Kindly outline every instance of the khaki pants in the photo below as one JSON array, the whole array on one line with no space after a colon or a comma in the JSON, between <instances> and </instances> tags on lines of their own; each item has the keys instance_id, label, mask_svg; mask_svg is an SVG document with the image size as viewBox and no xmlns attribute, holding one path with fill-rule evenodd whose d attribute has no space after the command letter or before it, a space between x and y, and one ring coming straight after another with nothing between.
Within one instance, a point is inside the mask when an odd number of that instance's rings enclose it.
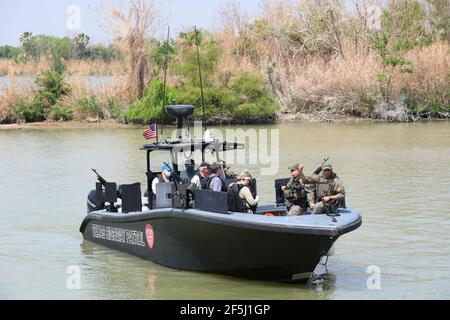
<instances>
[{"instance_id":1,"label":"khaki pants","mask_svg":"<svg viewBox=\"0 0 450 320\"><path fill-rule=\"evenodd\" d=\"M315 215L321 214L328 213L328 209L327 209L325 204L322 202L320 202L316 204L314 210L314 214L317 214ZM332 205L330 205L329 210L330 208L330 213L335 213L333 212L335 208L333 205Z\"/></svg>"},{"instance_id":2,"label":"khaki pants","mask_svg":"<svg viewBox=\"0 0 450 320\"><path fill-rule=\"evenodd\" d=\"M296 216L301 215L305 213L304 209L299 205L293 205L289 207L288 208L288 216Z\"/></svg>"}]
</instances>

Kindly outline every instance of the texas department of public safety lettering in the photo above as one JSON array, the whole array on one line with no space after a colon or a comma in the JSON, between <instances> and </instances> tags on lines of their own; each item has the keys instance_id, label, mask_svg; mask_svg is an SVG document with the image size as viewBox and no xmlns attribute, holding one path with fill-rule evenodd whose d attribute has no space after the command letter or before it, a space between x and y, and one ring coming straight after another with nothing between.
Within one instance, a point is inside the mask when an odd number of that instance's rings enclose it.
<instances>
[{"instance_id":1,"label":"texas department of public safety lettering","mask_svg":"<svg viewBox=\"0 0 450 320\"><path fill-rule=\"evenodd\" d=\"M96 224L92 224L92 234L93 238L106 240L109 241L137 246L145 247L144 237L144 233L140 231L133 230L100 225Z\"/></svg>"}]
</instances>

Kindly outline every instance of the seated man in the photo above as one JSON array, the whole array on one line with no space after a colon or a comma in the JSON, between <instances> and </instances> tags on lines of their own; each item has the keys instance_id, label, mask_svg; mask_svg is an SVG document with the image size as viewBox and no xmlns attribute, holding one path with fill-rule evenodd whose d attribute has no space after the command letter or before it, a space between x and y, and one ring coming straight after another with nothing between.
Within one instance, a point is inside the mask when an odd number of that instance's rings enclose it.
<instances>
[{"instance_id":1,"label":"seated man","mask_svg":"<svg viewBox=\"0 0 450 320\"><path fill-rule=\"evenodd\" d=\"M345 200L345 191L343 183L334 172L331 163L325 163L322 167L322 172L318 175L314 175L311 177L306 177L303 173L303 166L299 166L301 170L300 174L302 181L306 184L316 184L317 203L312 195L308 195L308 202L310 207L314 210L314 214L321 214L325 212L333 213L337 212L338 204L341 201Z\"/></svg>"},{"instance_id":2,"label":"seated man","mask_svg":"<svg viewBox=\"0 0 450 320\"><path fill-rule=\"evenodd\" d=\"M222 165L218 163L213 163L210 167L211 174L206 178L203 181L202 185L202 189L209 190L217 192L225 192L227 191L227 187L225 182L221 177L223 173L222 166Z\"/></svg>"},{"instance_id":3,"label":"seated man","mask_svg":"<svg viewBox=\"0 0 450 320\"><path fill-rule=\"evenodd\" d=\"M159 183L166 183L170 182L170 179L172 175L171 173L171 169L166 165L164 165L161 167L162 171L161 175L158 175L152 182L152 190L154 195L156 195L156 185Z\"/></svg>"},{"instance_id":4,"label":"seated man","mask_svg":"<svg viewBox=\"0 0 450 320\"><path fill-rule=\"evenodd\" d=\"M307 205L307 200L312 196L312 190L303 183L300 175L301 171L301 167L298 163L288 168L291 170L291 178L286 186L282 186L281 189L283 191L285 199L285 204L288 210L288 216L294 216L300 215L306 213Z\"/></svg>"},{"instance_id":5,"label":"seated man","mask_svg":"<svg viewBox=\"0 0 450 320\"><path fill-rule=\"evenodd\" d=\"M210 174L210 164L206 162L202 162L200 165L198 174L197 174L191 179L191 183L195 185L198 189L201 189L202 187L202 183Z\"/></svg>"}]
</instances>

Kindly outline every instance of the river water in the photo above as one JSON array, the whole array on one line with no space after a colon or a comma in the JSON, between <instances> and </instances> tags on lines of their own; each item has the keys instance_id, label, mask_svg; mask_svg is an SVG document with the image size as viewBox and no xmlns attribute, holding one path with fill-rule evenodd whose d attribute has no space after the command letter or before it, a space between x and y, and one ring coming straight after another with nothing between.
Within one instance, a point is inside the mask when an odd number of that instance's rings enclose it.
<instances>
[{"instance_id":1,"label":"river water","mask_svg":"<svg viewBox=\"0 0 450 320\"><path fill-rule=\"evenodd\" d=\"M258 179L258 190L265 204L274 200L273 179L288 176L287 167L295 162L305 162L307 172L313 172L325 156L329 156L347 191L347 205L363 215L363 227L337 240L334 256L328 261L328 277L305 285L296 285L254 281L230 277L174 270L84 241L78 229L86 211L86 197L88 190L93 189L95 178L89 169L96 168L108 179L123 183L144 181L145 153L138 150L144 142L140 129L105 129L21 131L0 131L0 299L39 299L417 299L450 299L450 127L448 122L410 124L289 124L243 128L279 130L279 171L271 175L262 175L258 165L236 165L235 170L250 169ZM71 265L80 269L80 289L70 290L67 284ZM316 274L325 273L325 267L318 266Z\"/></svg>"}]
</instances>

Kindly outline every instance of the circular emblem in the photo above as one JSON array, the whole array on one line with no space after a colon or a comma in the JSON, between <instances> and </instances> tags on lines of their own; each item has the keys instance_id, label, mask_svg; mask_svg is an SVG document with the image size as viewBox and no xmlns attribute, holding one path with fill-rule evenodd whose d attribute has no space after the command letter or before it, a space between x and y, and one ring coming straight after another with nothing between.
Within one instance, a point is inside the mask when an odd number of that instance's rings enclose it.
<instances>
[{"instance_id":1,"label":"circular emblem","mask_svg":"<svg viewBox=\"0 0 450 320\"><path fill-rule=\"evenodd\" d=\"M147 224L145 230L146 237L147 243L150 249L152 249L154 245L154 233L153 226L151 224Z\"/></svg>"}]
</instances>

